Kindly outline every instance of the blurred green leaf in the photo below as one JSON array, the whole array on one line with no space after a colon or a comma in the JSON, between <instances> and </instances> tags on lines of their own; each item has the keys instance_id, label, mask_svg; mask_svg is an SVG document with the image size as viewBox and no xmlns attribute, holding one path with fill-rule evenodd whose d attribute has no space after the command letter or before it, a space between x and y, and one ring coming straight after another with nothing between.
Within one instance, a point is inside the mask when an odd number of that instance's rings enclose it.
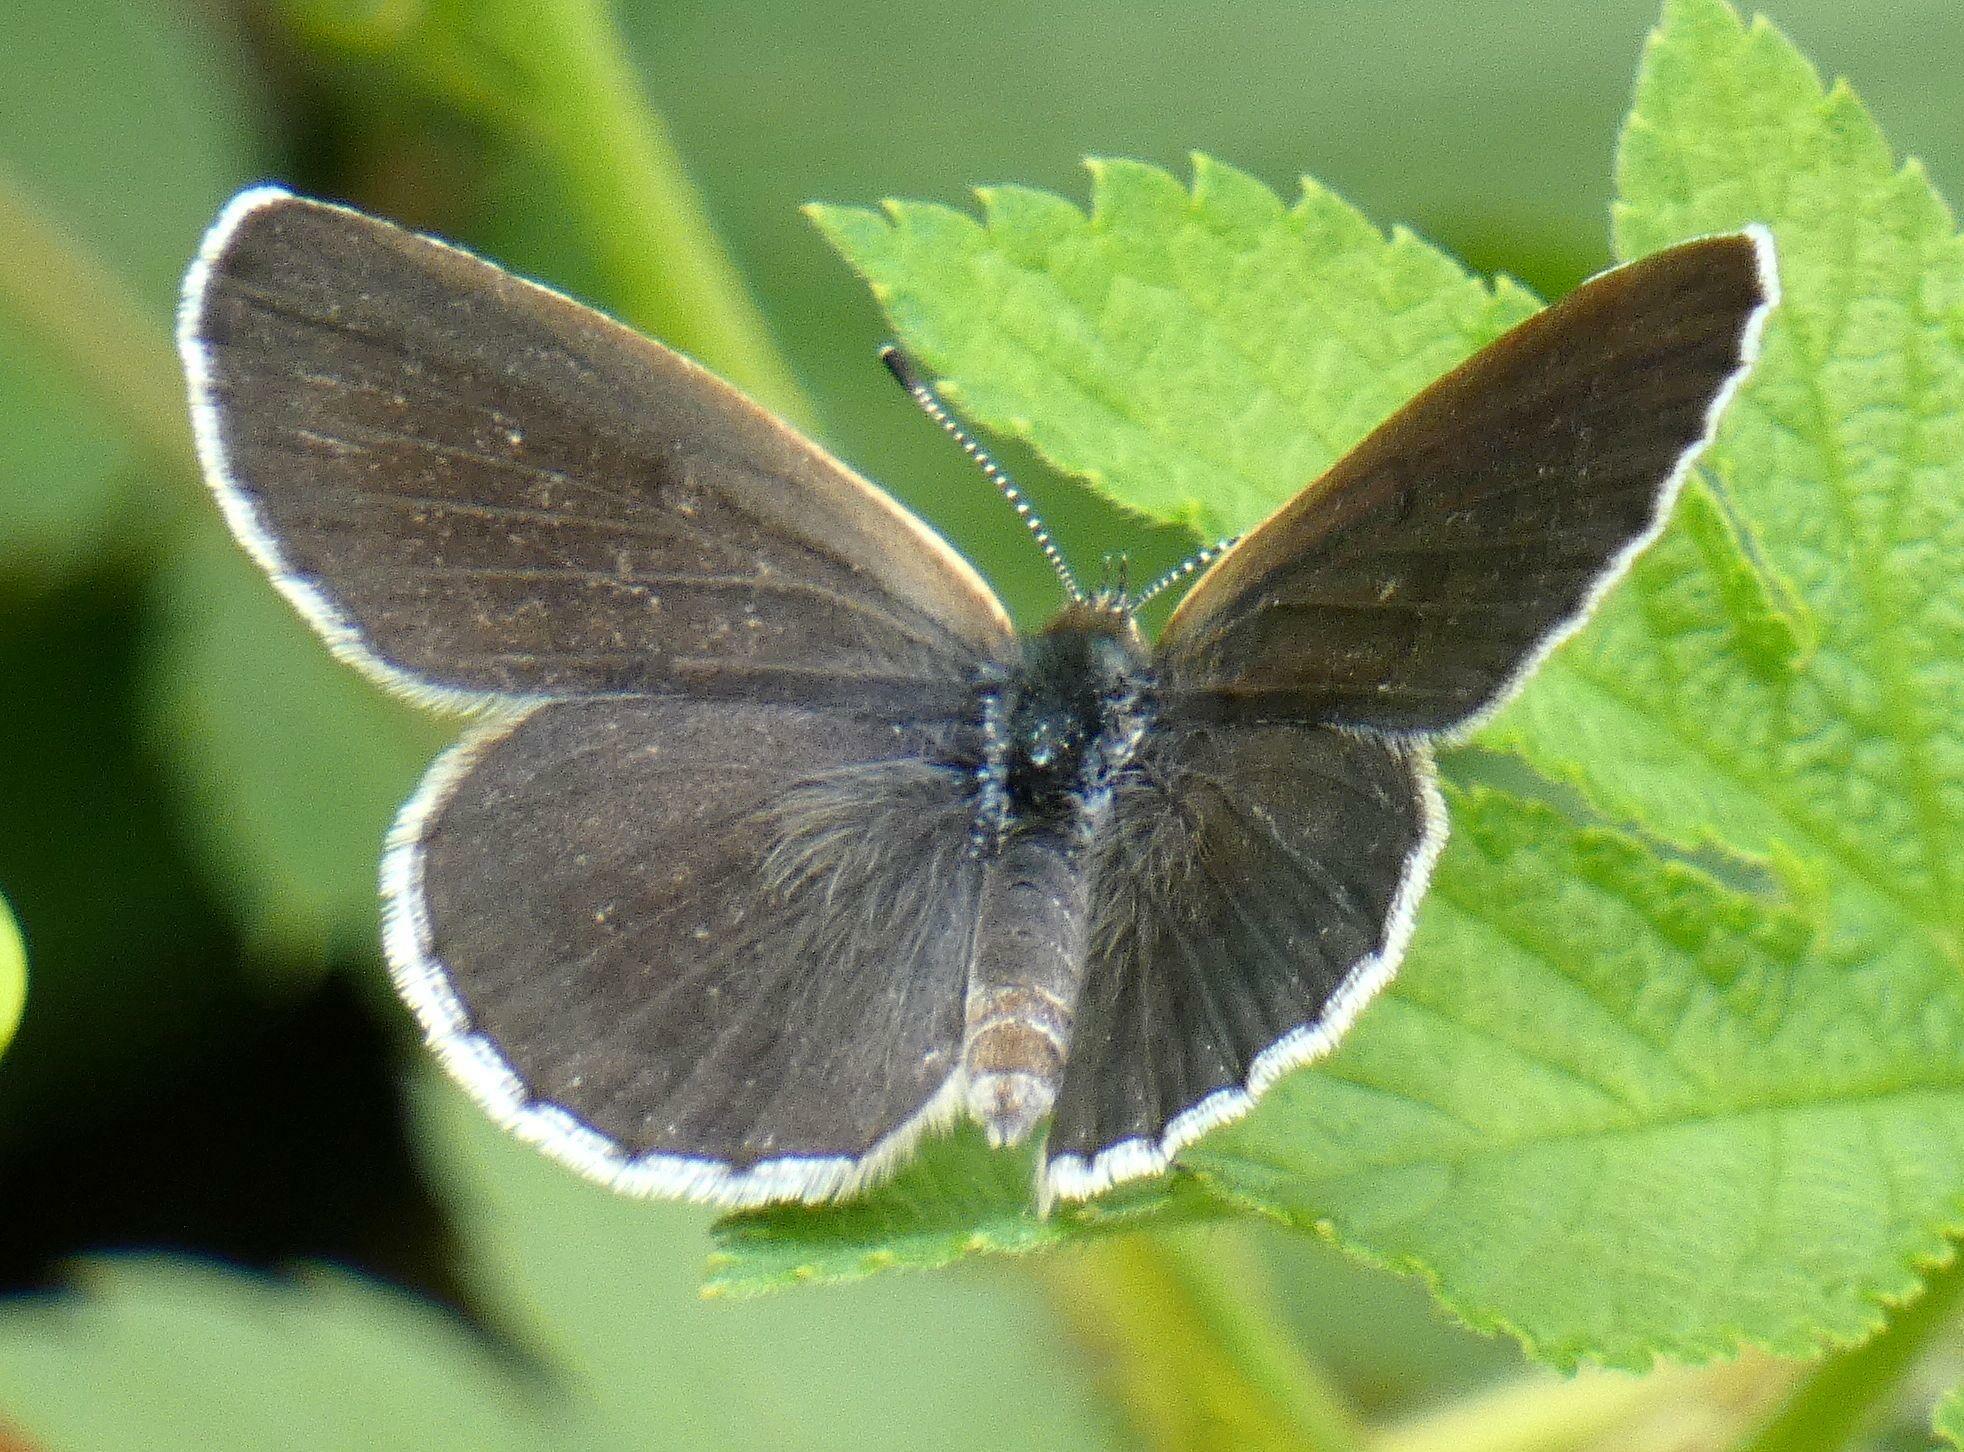
<instances>
[{"instance_id":1,"label":"blurred green leaf","mask_svg":"<svg viewBox=\"0 0 1964 1452\"><path fill-rule=\"evenodd\" d=\"M1964 1448L1964 1388L1957 1388L1946 1395L1935 1409L1933 1417L1933 1429L1938 1436L1955 1448Z\"/></svg>"},{"instance_id":2,"label":"blurred green leaf","mask_svg":"<svg viewBox=\"0 0 1964 1452\"><path fill-rule=\"evenodd\" d=\"M1964 1292L1964 1261L1952 1249L1944 1262L1932 1266L1926 1283L1905 1302L1892 1297L1886 1325L1866 1342L1838 1352L1809 1367L1777 1410L1747 1439L1739 1444L1735 1452L1816 1452L1820 1449L1855 1446L1861 1434L1883 1420L1904 1384L1936 1343L1941 1343L1953 1327Z\"/></svg>"},{"instance_id":3,"label":"blurred green leaf","mask_svg":"<svg viewBox=\"0 0 1964 1452\"><path fill-rule=\"evenodd\" d=\"M173 468L189 457L189 431L167 337L177 284L194 240L219 202L260 157L239 66L219 35L191 25L179 7L141 1L79 0L73 4L10 7L0 59L0 256L0 418L17 421L0 436L0 571L41 575L73 565L129 519L177 510L191 496L192 479Z\"/></svg>"},{"instance_id":4,"label":"blurred green leaf","mask_svg":"<svg viewBox=\"0 0 1964 1452\"><path fill-rule=\"evenodd\" d=\"M1443 1309L1421 1282L1369 1266L1318 1236L1307 1236L1264 1220L1237 1233L1251 1235L1276 1286L1275 1294L1297 1344L1312 1348L1371 1415L1418 1415L1431 1410L1442 1395L1471 1393L1524 1377L1543 1382L1548 1374L1529 1368L1514 1341L1477 1334Z\"/></svg>"},{"instance_id":5,"label":"blurred green leaf","mask_svg":"<svg viewBox=\"0 0 1964 1452\"><path fill-rule=\"evenodd\" d=\"M1145 1447L1173 1452L1362 1452L1368 1435L1348 1399L1283 1331L1258 1267L1235 1237L1214 1231L1117 1237L1043 1263L1046 1280Z\"/></svg>"},{"instance_id":6,"label":"blurred green leaf","mask_svg":"<svg viewBox=\"0 0 1964 1452\"><path fill-rule=\"evenodd\" d=\"M71 1286L58 1293L0 1300L0 1415L46 1452L231 1452L345 1452L352 1448L413 1448L420 1452L487 1452L543 1448L545 1422L482 1341L435 1309L343 1274L312 1270L295 1285L180 1260L88 1261L74 1268Z\"/></svg>"},{"instance_id":7,"label":"blurred green leaf","mask_svg":"<svg viewBox=\"0 0 1964 1452\"><path fill-rule=\"evenodd\" d=\"M70 372L51 355L42 338L9 312L0 309L0 414L38 419L38 427L5 431L0 462L0 512L6 520L0 531L0 567L11 575L46 576L70 568L104 542L127 502L129 451L114 429L98 430L88 400L77 396ZM0 248L8 245L8 236L0 232Z\"/></svg>"},{"instance_id":8,"label":"blurred green leaf","mask_svg":"<svg viewBox=\"0 0 1964 1452\"><path fill-rule=\"evenodd\" d=\"M651 105L625 51L607 0L424 0L378 5L366 0L282 0L279 10L295 34L317 46L378 61L398 85L494 126L509 144L544 159L599 262L607 300L631 323L683 350L787 417L808 419L809 406L777 351L764 318L717 236L659 112Z\"/></svg>"},{"instance_id":9,"label":"blurred green leaf","mask_svg":"<svg viewBox=\"0 0 1964 1452\"><path fill-rule=\"evenodd\" d=\"M585 1446L618 1447L861 1449L875 1447L1078 1449L1110 1445L1103 1417L1028 1280L986 1274L983 1266L953 1277L906 1277L745 1303L702 1302L696 1295L709 1215L689 1207L629 1200L584 1182L499 1131L455 1091L442 1085L423 1096L421 1118L427 1155L462 1224L469 1280L484 1305L559 1371L585 1414Z\"/></svg>"},{"instance_id":10,"label":"blurred green leaf","mask_svg":"<svg viewBox=\"0 0 1964 1452\"><path fill-rule=\"evenodd\" d=\"M160 631L151 686L158 728L174 752L190 820L200 824L199 843L210 853L215 878L233 897L243 923L288 962L319 963L326 948L368 953L379 935L377 865L388 826L428 763L457 727L409 709L336 660L233 542L207 530L187 539L158 582Z\"/></svg>"},{"instance_id":11,"label":"blurred green leaf","mask_svg":"<svg viewBox=\"0 0 1964 1452\"><path fill-rule=\"evenodd\" d=\"M0 1050L4 1050L19 1022L26 991L26 962L25 949L16 922L4 899L0 899Z\"/></svg>"}]
</instances>

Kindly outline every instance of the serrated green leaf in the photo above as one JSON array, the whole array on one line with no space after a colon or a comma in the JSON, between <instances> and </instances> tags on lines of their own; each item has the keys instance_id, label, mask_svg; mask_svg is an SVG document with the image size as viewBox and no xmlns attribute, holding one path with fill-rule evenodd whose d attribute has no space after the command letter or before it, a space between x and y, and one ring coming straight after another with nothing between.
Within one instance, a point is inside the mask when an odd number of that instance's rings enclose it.
<instances>
[{"instance_id":1,"label":"serrated green leaf","mask_svg":"<svg viewBox=\"0 0 1964 1452\"><path fill-rule=\"evenodd\" d=\"M1127 161L1095 161L1090 215L1049 194L1012 186L981 191L984 220L932 204L888 202L886 216L845 206L809 209L824 233L867 279L908 346L944 379L948 394L973 419L1027 440L1051 462L1129 507L1215 535L1243 531L1303 485L1424 384L1533 310L1533 298L1506 280L1488 288L1406 231L1382 235L1337 196L1309 181L1293 208L1246 174L1198 157L1191 191L1164 171Z\"/></svg>"},{"instance_id":2,"label":"serrated green leaf","mask_svg":"<svg viewBox=\"0 0 1964 1452\"><path fill-rule=\"evenodd\" d=\"M287 962L319 963L324 949L370 952L379 934L376 865L388 825L437 750L456 734L456 726L410 710L337 661L237 546L214 529L187 541L158 585L161 630L151 687L157 727L178 763L181 786L218 882L232 893L242 920Z\"/></svg>"},{"instance_id":3,"label":"serrated green leaf","mask_svg":"<svg viewBox=\"0 0 1964 1452\"><path fill-rule=\"evenodd\" d=\"M15 920L5 900L0 898L0 1050L4 1050L18 1025L26 994L26 959L24 946Z\"/></svg>"},{"instance_id":4,"label":"serrated green leaf","mask_svg":"<svg viewBox=\"0 0 1964 1452\"><path fill-rule=\"evenodd\" d=\"M1157 1225L1214 1218L1226 1209L1187 1177L1140 1184L1080 1206L1061 1206L1048 1218L1033 1214L1034 1152L992 1152L978 1130L965 1126L945 1139L930 1140L895 1178L840 1206L818 1208L783 1206L733 1215L718 1221L704 1290L711 1295L750 1295L806 1283L848 1282L893 1269L931 1269L974 1255L1026 1253L1053 1248L1084 1236L1118 1232L1149 1222Z\"/></svg>"},{"instance_id":5,"label":"serrated green leaf","mask_svg":"<svg viewBox=\"0 0 1964 1452\"><path fill-rule=\"evenodd\" d=\"M931 1269L976 1254L1018 1254L1053 1247L1068 1239L1072 1229L1062 1220L1045 1221L1027 1213L1035 1171L1032 1153L995 1153L972 1127L962 1127L948 1137L929 1140L895 1178L842 1205L814 1211L806 1207L781 1206L727 1216L713 1227L718 1249L710 1255L704 1289L710 1295L747 1295L802 1283L852 1281L890 1269Z\"/></svg>"},{"instance_id":6,"label":"serrated green leaf","mask_svg":"<svg viewBox=\"0 0 1964 1452\"><path fill-rule=\"evenodd\" d=\"M537 1449L547 1445L546 1425L507 1364L497 1362L483 1341L432 1307L342 1274L317 1271L292 1284L180 1261L138 1259L84 1262L61 1293L0 1300L0 1403L7 1426L53 1452L174 1452L193 1447L221 1452L339 1452L358 1447L412 1447L427 1452Z\"/></svg>"}]
</instances>

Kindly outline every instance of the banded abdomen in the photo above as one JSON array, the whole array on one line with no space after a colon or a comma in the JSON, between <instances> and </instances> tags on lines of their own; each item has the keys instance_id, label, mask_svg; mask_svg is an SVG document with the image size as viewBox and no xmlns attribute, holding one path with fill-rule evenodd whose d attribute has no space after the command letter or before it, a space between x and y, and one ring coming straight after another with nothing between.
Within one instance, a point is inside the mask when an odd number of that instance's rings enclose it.
<instances>
[{"instance_id":1,"label":"banded abdomen","mask_svg":"<svg viewBox=\"0 0 1964 1452\"><path fill-rule=\"evenodd\" d=\"M996 1146L1019 1143L1050 1110L1060 1086L1084 969L1088 911L1088 893L1082 851L1069 845L1065 832L1027 832L1010 835L985 872L967 999L964 1053L968 1112Z\"/></svg>"}]
</instances>

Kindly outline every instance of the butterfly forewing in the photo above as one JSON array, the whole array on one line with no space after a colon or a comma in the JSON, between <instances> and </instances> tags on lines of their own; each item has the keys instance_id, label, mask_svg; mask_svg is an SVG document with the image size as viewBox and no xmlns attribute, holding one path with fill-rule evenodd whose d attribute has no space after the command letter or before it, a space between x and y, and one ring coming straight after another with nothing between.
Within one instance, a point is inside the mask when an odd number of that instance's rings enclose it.
<instances>
[{"instance_id":1,"label":"butterfly forewing","mask_svg":"<svg viewBox=\"0 0 1964 1452\"><path fill-rule=\"evenodd\" d=\"M1159 648L1170 716L1190 720L1298 720L1410 735L1460 730L1496 705L1543 654L1576 625L1604 586L1661 525L1675 488L1748 362L1775 287L1770 240L1757 231L1687 243L1598 276L1438 380L1209 569L1168 622Z\"/></svg>"},{"instance_id":2,"label":"butterfly forewing","mask_svg":"<svg viewBox=\"0 0 1964 1452\"><path fill-rule=\"evenodd\" d=\"M235 528L318 627L358 662L408 690L531 697L684 691L793 699L874 698L882 682L966 680L978 661L1010 650L1010 626L994 596L958 555L887 497L698 366L583 307L450 247L360 214L268 189L242 195L215 227L188 284L181 331L204 461Z\"/></svg>"}]
</instances>

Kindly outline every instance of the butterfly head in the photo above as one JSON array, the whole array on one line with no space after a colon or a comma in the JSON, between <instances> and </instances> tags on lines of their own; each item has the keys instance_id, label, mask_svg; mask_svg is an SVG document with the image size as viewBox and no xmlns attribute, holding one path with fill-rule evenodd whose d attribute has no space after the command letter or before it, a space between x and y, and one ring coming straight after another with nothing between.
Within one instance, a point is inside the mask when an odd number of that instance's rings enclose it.
<instances>
[{"instance_id":1,"label":"butterfly head","mask_svg":"<svg viewBox=\"0 0 1964 1452\"><path fill-rule=\"evenodd\" d=\"M1071 601L1042 630L1025 638L1023 663L1006 690L1001 744L1011 816L1022 825L1069 822L1082 829L1101 813L1116 774L1130 761L1151 718L1152 682L1147 646L1128 608L1089 597Z\"/></svg>"}]
</instances>

